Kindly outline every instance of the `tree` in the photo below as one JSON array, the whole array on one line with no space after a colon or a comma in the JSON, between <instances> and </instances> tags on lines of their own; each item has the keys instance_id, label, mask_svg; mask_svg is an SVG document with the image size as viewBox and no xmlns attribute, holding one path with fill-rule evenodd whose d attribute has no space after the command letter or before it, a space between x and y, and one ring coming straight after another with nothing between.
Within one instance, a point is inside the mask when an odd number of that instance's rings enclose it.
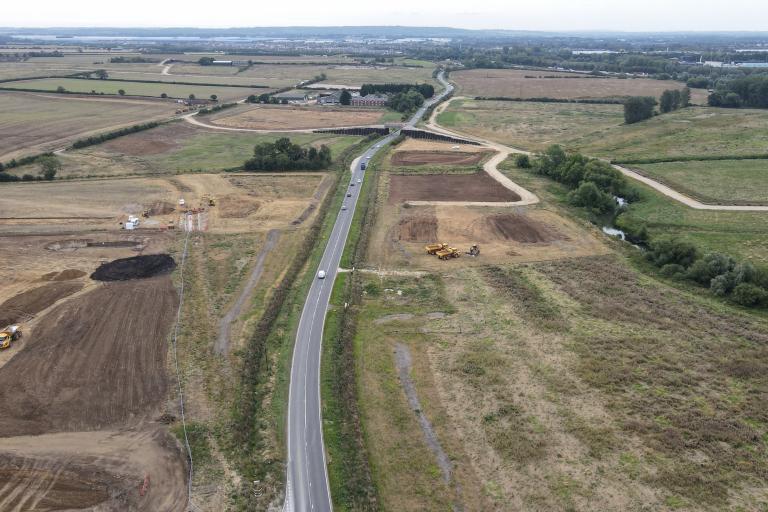
<instances>
[{"instance_id":1,"label":"tree","mask_svg":"<svg viewBox=\"0 0 768 512\"><path fill-rule=\"evenodd\" d=\"M756 306L768 299L768 292L762 288L749 283L741 283L734 288L732 296L733 300L737 303L744 306Z\"/></svg>"},{"instance_id":2,"label":"tree","mask_svg":"<svg viewBox=\"0 0 768 512\"><path fill-rule=\"evenodd\" d=\"M593 182L582 182L577 189L569 193L568 198L569 202L576 206L584 207L598 214L607 213L612 212L615 208L616 203L611 195L601 191Z\"/></svg>"},{"instance_id":3,"label":"tree","mask_svg":"<svg viewBox=\"0 0 768 512\"><path fill-rule=\"evenodd\" d=\"M218 97L217 96L216 94L211 94L210 97L211 100L215 102L216 102Z\"/></svg>"},{"instance_id":4,"label":"tree","mask_svg":"<svg viewBox=\"0 0 768 512\"><path fill-rule=\"evenodd\" d=\"M667 113L675 110L677 106L674 97L673 90L664 90L660 98L659 104L659 108L661 113Z\"/></svg>"},{"instance_id":5,"label":"tree","mask_svg":"<svg viewBox=\"0 0 768 512\"><path fill-rule=\"evenodd\" d=\"M339 102L340 100L340 104L345 105L350 105L351 101L351 93L345 89L341 92Z\"/></svg>"},{"instance_id":6,"label":"tree","mask_svg":"<svg viewBox=\"0 0 768 512\"><path fill-rule=\"evenodd\" d=\"M126 93L126 91L122 89L120 89L119 88L118 93L120 96L124 96Z\"/></svg>"},{"instance_id":7,"label":"tree","mask_svg":"<svg viewBox=\"0 0 768 512\"><path fill-rule=\"evenodd\" d=\"M246 102L251 103L256 103L257 101L257 96L253 94L252 94L247 97Z\"/></svg>"},{"instance_id":8,"label":"tree","mask_svg":"<svg viewBox=\"0 0 768 512\"><path fill-rule=\"evenodd\" d=\"M202 66L208 66L213 64L214 59L211 57L202 57L198 60L198 64Z\"/></svg>"},{"instance_id":9,"label":"tree","mask_svg":"<svg viewBox=\"0 0 768 512\"><path fill-rule=\"evenodd\" d=\"M57 93L65 93L66 91L66 89L62 86L58 86L56 90Z\"/></svg>"},{"instance_id":10,"label":"tree","mask_svg":"<svg viewBox=\"0 0 768 512\"><path fill-rule=\"evenodd\" d=\"M103 80L108 78L108 74L106 70L102 69L97 69L94 73L98 79L102 79Z\"/></svg>"},{"instance_id":11,"label":"tree","mask_svg":"<svg viewBox=\"0 0 768 512\"><path fill-rule=\"evenodd\" d=\"M189 94L188 98L189 100L193 100L195 99L195 95L193 94Z\"/></svg>"},{"instance_id":12,"label":"tree","mask_svg":"<svg viewBox=\"0 0 768 512\"><path fill-rule=\"evenodd\" d=\"M626 124L631 124L651 118L653 115L653 109L657 102L653 97L631 97L626 100L624 104L624 118Z\"/></svg>"},{"instance_id":13,"label":"tree","mask_svg":"<svg viewBox=\"0 0 768 512\"><path fill-rule=\"evenodd\" d=\"M691 92L689 87L684 87L680 92L680 96L678 106L678 108L684 108L690 106Z\"/></svg>"},{"instance_id":14,"label":"tree","mask_svg":"<svg viewBox=\"0 0 768 512\"><path fill-rule=\"evenodd\" d=\"M40 173L45 180L53 180L57 173L61 168L61 164L57 157L53 155L47 155L37 159L40 166Z\"/></svg>"},{"instance_id":15,"label":"tree","mask_svg":"<svg viewBox=\"0 0 768 512\"><path fill-rule=\"evenodd\" d=\"M646 258L657 266L662 267L671 263L677 264L683 267L688 267L694 263L698 258L698 252L696 248L693 244L679 239L663 237L654 240L651 242L649 250L646 254Z\"/></svg>"}]
</instances>

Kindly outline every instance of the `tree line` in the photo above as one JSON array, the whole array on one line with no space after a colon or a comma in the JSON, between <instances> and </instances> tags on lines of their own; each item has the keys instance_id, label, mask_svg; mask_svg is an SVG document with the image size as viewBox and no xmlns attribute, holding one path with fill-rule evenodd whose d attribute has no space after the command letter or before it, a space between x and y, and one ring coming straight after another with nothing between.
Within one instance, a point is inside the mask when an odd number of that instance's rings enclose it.
<instances>
[{"instance_id":1,"label":"tree line","mask_svg":"<svg viewBox=\"0 0 768 512\"><path fill-rule=\"evenodd\" d=\"M404 93L410 90L416 90L424 99L431 98L434 94L435 90L433 85L425 83L421 84L393 83L388 83L384 84L362 84L359 95L364 96L377 93L394 94Z\"/></svg>"},{"instance_id":2,"label":"tree line","mask_svg":"<svg viewBox=\"0 0 768 512\"><path fill-rule=\"evenodd\" d=\"M318 149L314 147L304 148L294 143L288 138L282 137L273 142L266 142L255 145L253 157L244 162L244 170L256 171L318 170L327 168L332 163L330 147L323 145Z\"/></svg>"},{"instance_id":3,"label":"tree line","mask_svg":"<svg viewBox=\"0 0 768 512\"><path fill-rule=\"evenodd\" d=\"M624 118L626 124L633 124L653 117L655 114L654 108L658 104L661 113L666 113L686 107L690 104L690 89L687 87L681 89L664 90L658 102L654 97L648 96L636 96L628 98L624 103Z\"/></svg>"},{"instance_id":4,"label":"tree line","mask_svg":"<svg viewBox=\"0 0 768 512\"><path fill-rule=\"evenodd\" d=\"M571 205L585 208L595 215L612 214L620 207L616 197L631 203L639 198L637 190L632 187L623 174L604 161L587 157L578 153L567 154L560 145L552 145L536 157L532 163L525 154L518 156L516 163L518 167L531 168L538 174L543 175L565 185L570 189L568 200Z\"/></svg>"},{"instance_id":5,"label":"tree line","mask_svg":"<svg viewBox=\"0 0 768 512\"><path fill-rule=\"evenodd\" d=\"M708 96L708 103L710 106L735 108L743 107L758 108L768 108L768 75L752 75L723 82L718 82L717 89Z\"/></svg>"}]
</instances>

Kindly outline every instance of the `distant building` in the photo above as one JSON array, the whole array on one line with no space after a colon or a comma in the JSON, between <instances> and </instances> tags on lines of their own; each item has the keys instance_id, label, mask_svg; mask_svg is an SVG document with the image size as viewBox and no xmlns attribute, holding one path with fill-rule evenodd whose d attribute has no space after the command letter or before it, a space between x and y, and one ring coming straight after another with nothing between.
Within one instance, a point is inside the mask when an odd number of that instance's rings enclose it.
<instances>
[{"instance_id":1,"label":"distant building","mask_svg":"<svg viewBox=\"0 0 768 512\"><path fill-rule=\"evenodd\" d=\"M381 107L385 106L389 99L387 95L379 94L369 94L365 96L353 95L350 104L353 106L370 106Z\"/></svg>"},{"instance_id":2,"label":"distant building","mask_svg":"<svg viewBox=\"0 0 768 512\"><path fill-rule=\"evenodd\" d=\"M306 92L298 91L289 91L287 92L281 93L273 95L273 96L277 101L282 103L284 100L290 103L305 103L309 100L309 96Z\"/></svg>"},{"instance_id":3,"label":"distant building","mask_svg":"<svg viewBox=\"0 0 768 512\"><path fill-rule=\"evenodd\" d=\"M329 94L321 94L318 98L317 103L321 105L335 105L340 104L341 91L336 91Z\"/></svg>"}]
</instances>

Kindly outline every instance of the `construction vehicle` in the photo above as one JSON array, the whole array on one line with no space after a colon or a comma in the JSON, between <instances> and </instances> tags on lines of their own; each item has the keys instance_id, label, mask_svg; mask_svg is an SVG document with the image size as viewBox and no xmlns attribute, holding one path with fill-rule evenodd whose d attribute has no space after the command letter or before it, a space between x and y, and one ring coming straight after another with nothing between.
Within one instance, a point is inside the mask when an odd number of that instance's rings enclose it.
<instances>
[{"instance_id":1,"label":"construction vehicle","mask_svg":"<svg viewBox=\"0 0 768 512\"><path fill-rule=\"evenodd\" d=\"M436 252L437 257L442 260L447 260L453 258L460 258L460 252L455 248L451 247L447 247L443 249Z\"/></svg>"},{"instance_id":2,"label":"construction vehicle","mask_svg":"<svg viewBox=\"0 0 768 512\"><path fill-rule=\"evenodd\" d=\"M426 249L427 254L434 255L439 251L446 249L447 249L448 245L447 243L433 243L435 244L430 244L425 246L425 251Z\"/></svg>"},{"instance_id":3,"label":"construction vehicle","mask_svg":"<svg viewBox=\"0 0 768 512\"><path fill-rule=\"evenodd\" d=\"M203 203L207 203L208 206L215 206L216 204L216 198L207 194L206 194L202 196Z\"/></svg>"},{"instance_id":4,"label":"construction vehicle","mask_svg":"<svg viewBox=\"0 0 768 512\"><path fill-rule=\"evenodd\" d=\"M469 255L475 257L480 255L480 252L479 245L475 243L475 244L472 245L467 253Z\"/></svg>"},{"instance_id":5,"label":"construction vehicle","mask_svg":"<svg viewBox=\"0 0 768 512\"><path fill-rule=\"evenodd\" d=\"M151 210L149 209L145 209L144 211L143 209L142 216L145 218L149 218L151 214Z\"/></svg>"},{"instance_id":6,"label":"construction vehicle","mask_svg":"<svg viewBox=\"0 0 768 512\"><path fill-rule=\"evenodd\" d=\"M18 325L11 325L0 331L0 349L6 349L10 347L12 341L16 341L22 337L22 331Z\"/></svg>"}]
</instances>

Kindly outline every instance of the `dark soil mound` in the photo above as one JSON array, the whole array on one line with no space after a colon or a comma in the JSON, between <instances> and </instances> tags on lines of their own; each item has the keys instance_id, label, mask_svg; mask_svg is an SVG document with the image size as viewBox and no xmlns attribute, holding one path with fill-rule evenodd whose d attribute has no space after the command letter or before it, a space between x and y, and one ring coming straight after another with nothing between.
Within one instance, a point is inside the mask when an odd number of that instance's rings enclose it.
<instances>
[{"instance_id":1,"label":"dark soil mound","mask_svg":"<svg viewBox=\"0 0 768 512\"><path fill-rule=\"evenodd\" d=\"M118 259L100 266L90 277L95 280L104 281L120 281L134 279L141 279L169 273L175 268L176 264L172 257L166 254L156 254L152 255L144 255L127 258Z\"/></svg>"}]
</instances>

